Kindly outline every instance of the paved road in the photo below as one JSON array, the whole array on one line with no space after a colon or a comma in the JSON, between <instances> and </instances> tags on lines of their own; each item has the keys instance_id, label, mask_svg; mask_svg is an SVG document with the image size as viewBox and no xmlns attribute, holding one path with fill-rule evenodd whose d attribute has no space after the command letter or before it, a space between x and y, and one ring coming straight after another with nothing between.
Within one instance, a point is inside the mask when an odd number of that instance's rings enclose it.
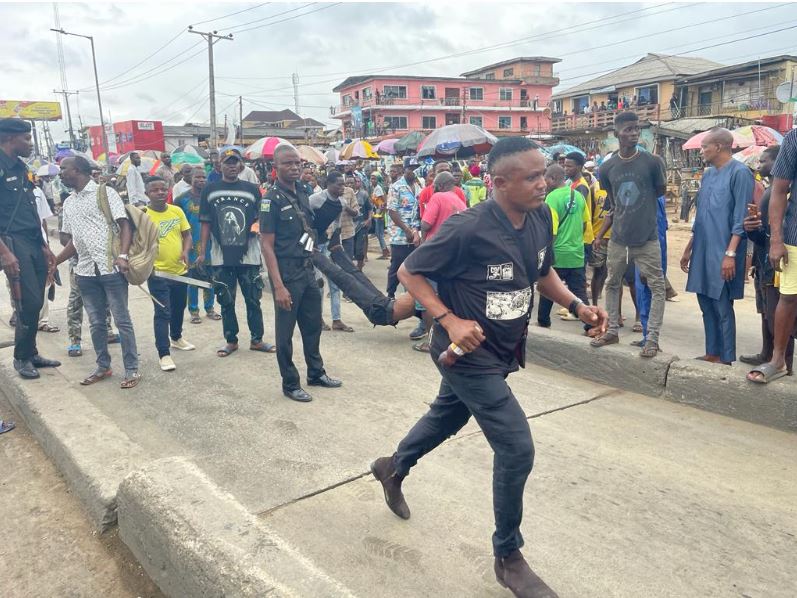
<instances>
[{"instance_id":1,"label":"paved road","mask_svg":"<svg viewBox=\"0 0 797 598\"><path fill-rule=\"evenodd\" d=\"M342 390L316 390L313 404L297 404L282 398L275 357L243 350L221 361L213 352L222 341L220 323L186 324L186 336L199 350L174 356L179 369L172 374L158 371L151 324L152 306L139 290L131 290L131 304L146 380L133 392L118 389L119 378L84 390L82 398L104 413L149 454L159 457L178 455L189 457L217 484L321 568L360 596L504 596L490 574L491 492L491 451L474 424L422 461L405 484L414 518L402 523L386 511L377 484L365 474L370 459L389 452L435 396L438 378L427 356L413 352L406 336L414 323L373 330L351 304L344 304L344 319L356 328L355 334L325 333L321 348L330 374L344 379ZM564 596L736 596L763 597L793 596L793 572L797 566L797 513L796 436L532 367L511 377L511 384L531 421L537 449L536 465L526 492L526 516L523 527L530 562ZM64 367L44 373L43 388L56 394L66 383L72 388L92 368L93 358L89 345L85 357L65 360ZM63 333L40 339L44 355L64 355ZM383 284L386 263L374 260L367 265L367 274ZM268 338L274 336L270 295L263 300ZM55 308L54 322L64 325L64 312ZM301 350L296 353L297 367L304 372ZM118 365L118 346L111 351Z\"/></svg>"}]
</instances>

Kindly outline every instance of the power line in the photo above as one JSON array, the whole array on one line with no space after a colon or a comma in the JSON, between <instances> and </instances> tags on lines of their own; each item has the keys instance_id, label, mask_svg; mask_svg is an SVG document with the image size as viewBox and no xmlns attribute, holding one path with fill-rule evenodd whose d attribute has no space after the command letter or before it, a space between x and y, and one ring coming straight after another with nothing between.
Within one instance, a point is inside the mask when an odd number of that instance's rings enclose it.
<instances>
[{"instance_id":1,"label":"power line","mask_svg":"<svg viewBox=\"0 0 797 598\"><path fill-rule=\"evenodd\" d=\"M271 2L266 2L235 12L218 17L213 18L193 23L192 22L192 26L208 23L214 21L221 20L240 14L271 4Z\"/></svg>"},{"instance_id":2,"label":"power line","mask_svg":"<svg viewBox=\"0 0 797 598\"><path fill-rule=\"evenodd\" d=\"M275 18L276 17L298 11L313 5L315 3L309 3L302 6L288 10L272 14L265 17L244 23L233 25L229 28L222 28L228 30L234 33L241 28L250 25Z\"/></svg>"},{"instance_id":3,"label":"power line","mask_svg":"<svg viewBox=\"0 0 797 598\"><path fill-rule=\"evenodd\" d=\"M102 82L101 87L131 72L138 67L146 62L174 42L183 32L181 29L176 35L156 50L139 62L118 74Z\"/></svg>"},{"instance_id":4,"label":"power line","mask_svg":"<svg viewBox=\"0 0 797 598\"><path fill-rule=\"evenodd\" d=\"M196 52L169 66L160 70L147 74L137 75L130 79L102 88L105 91L113 90L137 84L169 71L199 55L204 52L204 47ZM181 56L179 54L154 68L162 67ZM194 44L182 52L182 54L193 49L203 44L201 41Z\"/></svg>"},{"instance_id":5,"label":"power line","mask_svg":"<svg viewBox=\"0 0 797 598\"><path fill-rule=\"evenodd\" d=\"M285 22L297 19L308 15L335 7L343 3L338 1L337 3L327 4L318 8L301 14L256 26L245 29L239 29L233 33L241 33Z\"/></svg>"}]
</instances>

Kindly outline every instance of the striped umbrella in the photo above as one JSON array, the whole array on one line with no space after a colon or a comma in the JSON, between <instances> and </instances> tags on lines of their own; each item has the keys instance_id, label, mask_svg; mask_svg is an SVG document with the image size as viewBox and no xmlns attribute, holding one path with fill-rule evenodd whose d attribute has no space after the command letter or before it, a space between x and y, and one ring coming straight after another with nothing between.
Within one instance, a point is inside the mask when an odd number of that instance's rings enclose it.
<instances>
[{"instance_id":1,"label":"striped umbrella","mask_svg":"<svg viewBox=\"0 0 797 598\"><path fill-rule=\"evenodd\" d=\"M341 160L364 159L379 159L379 157L374 150L370 143L361 139L355 139L341 151L339 159Z\"/></svg>"},{"instance_id":2,"label":"striped umbrella","mask_svg":"<svg viewBox=\"0 0 797 598\"><path fill-rule=\"evenodd\" d=\"M273 159L274 151L278 145L283 144L293 145L284 139L279 137L264 137L259 139L249 146L248 146L244 152L244 158L251 160L263 158Z\"/></svg>"},{"instance_id":3,"label":"striped umbrella","mask_svg":"<svg viewBox=\"0 0 797 598\"><path fill-rule=\"evenodd\" d=\"M300 157L305 161L319 165L323 165L327 162L325 155L315 148L307 145L302 145L297 148Z\"/></svg>"},{"instance_id":4,"label":"striped umbrella","mask_svg":"<svg viewBox=\"0 0 797 598\"><path fill-rule=\"evenodd\" d=\"M376 148L376 152L380 154L395 155L396 153L395 146L398 140L399 139L387 139L380 141Z\"/></svg>"},{"instance_id":5,"label":"striped umbrella","mask_svg":"<svg viewBox=\"0 0 797 598\"><path fill-rule=\"evenodd\" d=\"M777 131L769 127L758 125L750 125L732 130L733 142L732 147L737 148L744 148L757 145L764 147L782 142L783 136ZM704 131L690 138L682 145L682 149L700 149L702 142L707 135L709 135L710 131Z\"/></svg>"}]
</instances>

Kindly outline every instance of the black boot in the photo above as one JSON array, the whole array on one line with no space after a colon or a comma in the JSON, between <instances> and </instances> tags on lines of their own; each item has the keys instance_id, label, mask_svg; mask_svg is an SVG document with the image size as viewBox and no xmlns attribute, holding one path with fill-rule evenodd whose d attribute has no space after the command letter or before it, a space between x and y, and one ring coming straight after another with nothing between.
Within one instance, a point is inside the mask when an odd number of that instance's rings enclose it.
<instances>
[{"instance_id":1,"label":"black boot","mask_svg":"<svg viewBox=\"0 0 797 598\"><path fill-rule=\"evenodd\" d=\"M382 485L386 502L391 511L399 517L406 520L410 518L410 510L405 500L401 489L401 485L404 478L396 473L393 456L379 458L371 464L370 469L374 476Z\"/></svg>"},{"instance_id":2,"label":"black boot","mask_svg":"<svg viewBox=\"0 0 797 598\"><path fill-rule=\"evenodd\" d=\"M557 594L541 579L533 572L518 549L506 557L496 557L494 567L496 578L499 584L509 589L518 598L559 598Z\"/></svg>"}]
</instances>

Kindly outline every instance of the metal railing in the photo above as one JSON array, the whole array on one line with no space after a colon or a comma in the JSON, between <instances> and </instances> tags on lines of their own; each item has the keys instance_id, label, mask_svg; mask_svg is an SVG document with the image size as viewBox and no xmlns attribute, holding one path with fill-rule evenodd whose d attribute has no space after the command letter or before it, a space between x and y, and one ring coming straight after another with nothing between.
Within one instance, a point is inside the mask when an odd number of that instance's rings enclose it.
<instances>
[{"instance_id":1,"label":"metal railing","mask_svg":"<svg viewBox=\"0 0 797 598\"><path fill-rule=\"evenodd\" d=\"M615 116L620 112L629 111L636 113L640 120L658 120L660 116L660 109L664 112L664 107L657 104L650 104L634 107L622 110L611 110L599 111L588 114L551 115L551 132L572 131L594 129L602 130L612 128Z\"/></svg>"}]
</instances>

